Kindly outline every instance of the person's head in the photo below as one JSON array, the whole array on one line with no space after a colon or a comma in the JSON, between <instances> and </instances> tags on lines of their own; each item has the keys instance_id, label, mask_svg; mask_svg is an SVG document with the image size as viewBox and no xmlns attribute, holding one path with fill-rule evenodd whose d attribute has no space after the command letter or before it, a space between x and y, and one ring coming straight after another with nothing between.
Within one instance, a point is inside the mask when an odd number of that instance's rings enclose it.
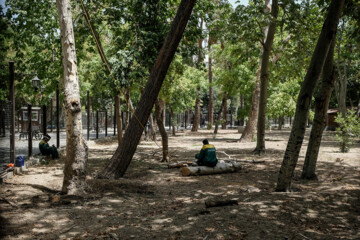
<instances>
[{"instance_id":1,"label":"person's head","mask_svg":"<svg viewBox=\"0 0 360 240\"><path fill-rule=\"evenodd\" d=\"M205 145L209 144L209 141L206 139L203 140L203 145Z\"/></svg>"},{"instance_id":2,"label":"person's head","mask_svg":"<svg viewBox=\"0 0 360 240\"><path fill-rule=\"evenodd\" d=\"M51 138L48 134L44 134L43 137L43 138L47 143Z\"/></svg>"}]
</instances>

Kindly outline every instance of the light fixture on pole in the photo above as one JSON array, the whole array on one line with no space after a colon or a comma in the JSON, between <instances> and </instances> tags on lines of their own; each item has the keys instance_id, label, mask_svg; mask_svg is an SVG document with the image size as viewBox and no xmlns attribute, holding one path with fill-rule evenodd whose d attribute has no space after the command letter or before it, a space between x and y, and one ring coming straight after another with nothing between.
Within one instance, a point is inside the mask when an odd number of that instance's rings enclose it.
<instances>
[{"instance_id":1,"label":"light fixture on pole","mask_svg":"<svg viewBox=\"0 0 360 240\"><path fill-rule=\"evenodd\" d=\"M39 87L40 83L40 79L38 77L36 72L34 79L33 77L32 81L33 87L35 91L37 91Z\"/></svg>"}]
</instances>

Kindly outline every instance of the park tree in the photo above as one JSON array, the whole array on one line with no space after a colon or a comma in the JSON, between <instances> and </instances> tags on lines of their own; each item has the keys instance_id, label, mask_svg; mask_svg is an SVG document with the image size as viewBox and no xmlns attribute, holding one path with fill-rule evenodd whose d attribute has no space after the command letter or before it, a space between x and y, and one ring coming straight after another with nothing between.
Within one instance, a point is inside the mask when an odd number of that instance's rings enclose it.
<instances>
[{"instance_id":1,"label":"park tree","mask_svg":"<svg viewBox=\"0 0 360 240\"><path fill-rule=\"evenodd\" d=\"M277 184L276 191L290 191L291 187L291 181L293 174L299 155L305 132L306 122L313 93L321 73L332 41L334 40L338 22L342 12L344 1L336 1L332 0L330 4L324 24L315 49L311 61L297 100L296 111L293 125L288 143L280 170Z\"/></svg>"},{"instance_id":2,"label":"park tree","mask_svg":"<svg viewBox=\"0 0 360 240\"><path fill-rule=\"evenodd\" d=\"M79 80L78 76L75 43L71 10L70 1L66 0L58 0L56 1L58 12L61 36L63 63L63 72L65 100L67 135L66 148L66 158L64 172L64 178L62 192L69 194L78 194L83 192L85 187L86 169L88 154L88 147L82 135L81 106Z\"/></svg>"},{"instance_id":3,"label":"park tree","mask_svg":"<svg viewBox=\"0 0 360 240\"><path fill-rule=\"evenodd\" d=\"M169 31L157 58L143 93L135 111L137 118L133 117L128 128L125 132L124 137L127 141L122 141L109 163L98 177L106 178L113 177L117 178L124 175L130 163L143 131L143 127L147 122L155 101L157 100L158 95L170 64L175 54L176 49L181 39L195 2L194 0L182 0L180 4L176 15L172 23Z\"/></svg>"}]
</instances>

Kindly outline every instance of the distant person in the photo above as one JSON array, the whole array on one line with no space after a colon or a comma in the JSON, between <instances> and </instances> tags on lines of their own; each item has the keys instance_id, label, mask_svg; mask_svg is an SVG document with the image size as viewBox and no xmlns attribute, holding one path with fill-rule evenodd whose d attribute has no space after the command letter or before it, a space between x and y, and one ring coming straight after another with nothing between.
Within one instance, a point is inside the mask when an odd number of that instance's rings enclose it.
<instances>
[{"instance_id":1,"label":"distant person","mask_svg":"<svg viewBox=\"0 0 360 240\"><path fill-rule=\"evenodd\" d=\"M48 143L48 142L51 138L48 134L44 134L43 139L40 141L39 146L39 147L41 154L46 156L51 155L52 157L52 159L57 159L59 158L57 148L53 145L50 147Z\"/></svg>"},{"instance_id":2,"label":"distant person","mask_svg":"<svg viewBox=\"0 0 360 240\"><path fill-rule=\"evenodd\" d=\"M214 145L210 144L209 143L207 139L203 140L203 146L199 154L196 154L195 157L197 159L196 164L200 166L202 166L215 167L218 161L216 155L216 151Z\"/></svg>"}]
</instances>

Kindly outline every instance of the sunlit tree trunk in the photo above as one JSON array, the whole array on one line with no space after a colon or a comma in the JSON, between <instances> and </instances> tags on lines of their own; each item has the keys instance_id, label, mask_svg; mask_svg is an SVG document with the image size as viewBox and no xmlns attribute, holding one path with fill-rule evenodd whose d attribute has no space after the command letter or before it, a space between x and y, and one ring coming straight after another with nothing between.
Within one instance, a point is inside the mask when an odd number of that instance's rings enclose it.
<instances>
[{"instance_id":1,"label":"sunlit tree trunk","mask_svg":"<svg viewBox=\"0 0 360 240\"><path fill-rule=\"evenodd\" d=\"M164 79L175 54L175 52L181 39L186 26L195 3L195 0L182 0L179 7L176 15L172 23L168 34L160 51L144 90L144 93L139 101L135 112L136 118L133 116L126 131L123 138L127 140L122 142L115 152L112 158L108 164L98 177L103 178L118 178L124 175L132 159L143 131L143 127L147 122L162 85Z\"/></svg>"},{"instance_id":2,"label":"sunlit tree trunk","mask_svg":"<svg viewBox=\"0 0 360 240\"><path fill-rule=\"evenodd\" d=\"M59 18L62 49L63 75L64 83L66 118L66 157L64 171L64 177L62 189L62 192L68 194L80 194L84 192L85 188L86 168L88 156L88 148L85 140L82 134L82 120L80 96L79 82L77 68L76 52L71 10L70 1L68 0L57 0L56 2Z\"/></svg>"},{"instance_id":3,"label":"sunlit tree trunk","mask_svg":"<svg viewBox=\"0 0 360 240\"><path fill-rule=\"evenodd\" d=\"M211 45L212 41L210 37L209 36L208 46L209 56L208 65L208 69L209 89L209 100L208 119L208 129L212 129L212 128L214 121L213 115L214 113L214 105L213 88L212 84L213 80L212 64L211 51Z\"/></svg>"},{"instance_id":4,"label":"sunlit tree trunk","mask_svg":"<svg viewBox=\"0 0 360 240\"><path fill-rule=\"evenodd\" d=\"M315 173L317 160L321 142L323 131L325 126L328 107L330 100L331 94L333 90L336 77L335 75L334 62L334 53L335 39L331 44L326 60L323 70L323 76L321 85L320 90L315 99L315 114L313 124L311 131L303 168L302 177L303 179L316 180L317 178Z\"/></svg>"},{"instance_id":5,"label":"sunlit tree trunk","mask_svg":"<svg viewBox=\"0 0 360 240\"><path fill-rule=\"evenodd\" d=\"M259 110L257 128L257 145L254 151L257 155L265 152L265 139L266 117L267 95L269 80L269 61L272 47L276 29L276 23L279 9L278 8L278 0L272 0L271 13L272 19L268 29L268 34L267 34L265 42L263 46L263 53L261 63L260 89Z\"/></svg>"},{"instance_id":6,"label":"sunlit tree trunk","mask_svg":"<svg viewBox=\"0 0 360 240\"><path fill-rule=\"evenodd\" d=\"M215 121L215 125L214 134L217 134L218 132L218 128L219 122L221 118L221 115L222 111L224 108L226 104L227 98L228 98L227 94L225 94L222 100L222 103L220 107L219 111L217 115L217 119Z\"/></svg>"},{"instance_id":7,"label":"sunlit tree trunk","mask_svg":"<svg viewBox=\"0 0 360 240\"><path fill-rule=\"evenodd\" d=\"M302 84L300 92L298 96L294 121L290 136L278 177L276 191L291 191L291 180L297 163L305 132L309 109L312 97L317 83L323 68L331 43L335 38L335 34L337 29L337 25L344 5L344 0L332 0L330 4L326 18L314 52L312 56L310 64L304 80Z\"/></svg>"}]
</instances>

